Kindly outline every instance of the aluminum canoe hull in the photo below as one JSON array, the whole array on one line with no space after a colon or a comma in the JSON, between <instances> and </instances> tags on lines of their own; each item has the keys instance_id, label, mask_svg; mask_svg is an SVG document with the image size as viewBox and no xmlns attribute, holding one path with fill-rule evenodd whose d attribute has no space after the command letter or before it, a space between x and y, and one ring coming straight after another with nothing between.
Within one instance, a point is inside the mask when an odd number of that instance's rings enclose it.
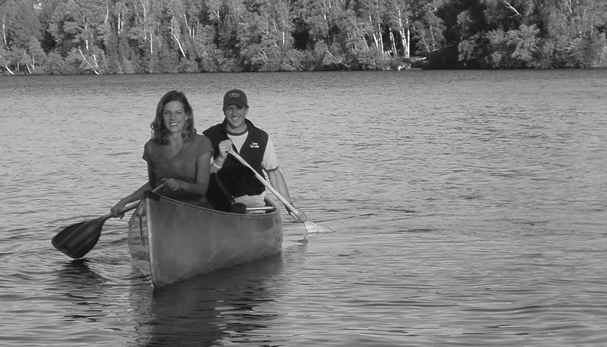
<instances>
[{"instance_id":1,"label":"aluminum canoe hull","mask_svg":"<svg viewBox=\"0 0 607 347\"><path fill-rule=\"evenodd\" d=\"M160 287L198 275L267 257L281 251L283 238L281 217L279 209L275 207L272 212L257 214L239 214L223 212L187 204L148 192L129 221L128 246L132 259L141 272L150 277L154 287Z\"/></svg>"}]
</instances>

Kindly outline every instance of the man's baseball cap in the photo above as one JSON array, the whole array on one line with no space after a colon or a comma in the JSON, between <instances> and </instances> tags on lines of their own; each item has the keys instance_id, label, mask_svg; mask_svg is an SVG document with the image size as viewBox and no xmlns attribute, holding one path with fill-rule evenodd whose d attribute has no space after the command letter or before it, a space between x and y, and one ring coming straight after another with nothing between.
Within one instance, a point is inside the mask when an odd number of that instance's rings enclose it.
<instances>
[{"instance_id":1,"label":"man's baseball cap","mask_svg":"<svg viewBox=\"0 0 607 347\"><path fill-rule=\"evenodd\" d=\"M224 96L223 107L227 107L231 105L237 105L243 107L248 108L247 99L246 95L243 91L235 89L227 92Z\"/></svg>"}]
</instances>

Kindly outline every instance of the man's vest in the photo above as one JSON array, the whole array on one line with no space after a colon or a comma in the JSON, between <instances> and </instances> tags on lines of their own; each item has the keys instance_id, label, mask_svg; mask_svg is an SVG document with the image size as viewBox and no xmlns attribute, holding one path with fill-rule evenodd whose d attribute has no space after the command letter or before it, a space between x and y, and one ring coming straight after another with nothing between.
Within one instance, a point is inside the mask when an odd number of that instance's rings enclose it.
<instances>
[{"instance_id":1,"label":"man's vest","mask_svg":"<svg viewBox=\"0 0 607 347\"><path fill-rule=\"evenodd\" d=\"M262 183L258 181L253 172L230 155L229 154L218 173L219 178L229 193L235 197L246 195L257 195L262 193L265 188ZM248 134L239 153L233 148L243 159L263 177L262 162L267 145L269 136L266 132L254 126L252 122L245 118ZM214 152L214 159L219 155L219 142L229 139L226 126L226 120L224 122L211 127L202 133L211 140Z\"/></svg>"}]
</instances>

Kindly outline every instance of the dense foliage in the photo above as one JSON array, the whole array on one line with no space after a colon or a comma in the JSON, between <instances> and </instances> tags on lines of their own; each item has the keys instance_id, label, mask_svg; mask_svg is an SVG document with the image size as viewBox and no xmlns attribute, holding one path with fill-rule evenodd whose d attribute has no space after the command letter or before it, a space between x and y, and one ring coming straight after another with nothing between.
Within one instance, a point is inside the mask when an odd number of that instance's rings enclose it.
<instances>
[{"instance_id":1,"label":"dense foliage","mask_svg":"<svg viewBox=\"0 0 607 347\"><path fill-rule=\"evenodd\" d=\"M402 68L421 60L428 68L545 68L607 66L607 0L39 0L0 0L0 74L154 73L177 72L354 70Z\"/></svg>"}]
</instances>

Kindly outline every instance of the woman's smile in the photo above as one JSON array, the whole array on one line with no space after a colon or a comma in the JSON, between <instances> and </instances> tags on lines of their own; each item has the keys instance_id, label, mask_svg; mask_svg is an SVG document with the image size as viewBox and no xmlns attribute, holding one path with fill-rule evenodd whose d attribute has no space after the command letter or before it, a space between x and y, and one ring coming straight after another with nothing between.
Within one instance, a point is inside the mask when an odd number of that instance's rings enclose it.
<instances>
[{"instance_id":1,"label":"woman's smile","mask_svg":"<svg viewBox=\"0 0 607 347\"><path fill-rule=\"evenodd\" d=\"M165 126L170 132L181 132L184 128L186 123L187 117L184 107L182 103L178 101L171 101L164 106L163 114L163 118Z\"/></svg>"}]
</instances>

